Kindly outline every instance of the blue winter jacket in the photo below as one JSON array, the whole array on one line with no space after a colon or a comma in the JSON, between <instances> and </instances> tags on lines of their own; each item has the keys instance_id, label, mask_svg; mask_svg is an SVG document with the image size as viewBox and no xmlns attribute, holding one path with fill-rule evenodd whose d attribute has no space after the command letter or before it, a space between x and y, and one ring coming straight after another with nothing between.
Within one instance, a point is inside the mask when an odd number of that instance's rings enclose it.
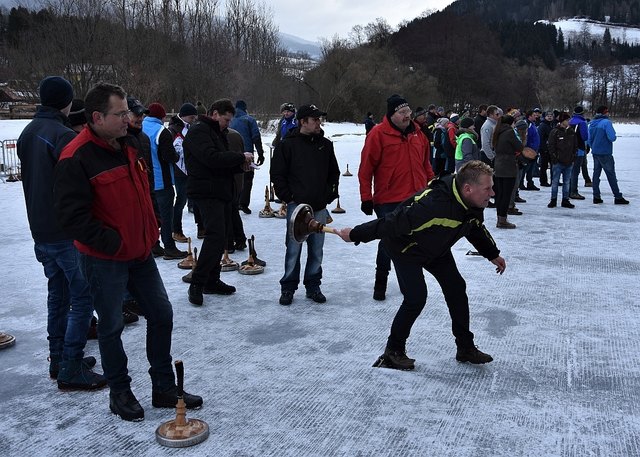
<instances>
[{"instance_id":1,"label":"blue winter jacket","mask_svg":"<svg viewBox=\"0 0 640 457\"><path fill-rule=\"evenodd\" d=\"M589 124L588 129L588 143L591 148L592 155L613 155L613 143L616 139L616 133L610 120L607 115L597 114Z\"/></svg>"},{"instance_id":2,"label":"blue winter jacket","mask_svg":"<svg viewBox=\"0 0 640 457\"><path fill-rule=\"evenodd\" d=\"M536 125L532 122L528 122L527 138L527 142L526 146L531 148L537 152L538 152L540 145L540 137Z\"/></svg>"},{"instance_id":3,"label":"blue winter jacket","mask_svg":"<svg viewBox=\"0 0 640 457\"><path fill-rule=\"evenodd\" d=\"M53 180L54 168L58 161L62 150L77 134L65 125L67 118L62 112L54 108L46 106L39 106L33 120L23 130L17 142L17 154L21 162L21 174L28 219L33 239L37 242L49 243L72 239L63 230L54 211L53 198Z\"/></svg>"},{"instance_id":4,"label":"blue winter jacket","mask_svg":"<svg viewBox=\"0 0 640 457\"><path fill-rule=\"evenodd\" d=\"M236 112L234 117L231 121L229 127L237 131L241 136L243 140L245 152L254 152L254 144L258 153L262 155L263 151L260 132L256 120L245 111L236 107Z\"/></svg>"},{"instance_id":5,"label":"blue winter jacket","mask_svg":"<svg viewBox=\"0 0 640 457\"><path fill-rule=\"evenodd\" d=\"M578 139L578 147L577 156L585 156L585 149L580 145L584 144L588 144L588 136L589 138L587 123L582 114L573 114L573 115L569 122L569 126L575 126L575 130L582 140L582 142Z\"/></svg>"}]
</instances>

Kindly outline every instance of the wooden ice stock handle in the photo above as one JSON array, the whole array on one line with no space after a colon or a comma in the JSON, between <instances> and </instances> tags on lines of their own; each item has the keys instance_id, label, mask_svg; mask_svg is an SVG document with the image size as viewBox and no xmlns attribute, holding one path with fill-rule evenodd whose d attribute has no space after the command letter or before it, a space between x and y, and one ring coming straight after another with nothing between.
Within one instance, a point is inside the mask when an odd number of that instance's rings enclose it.
<instances>
[{"instance_id":1,"label":"wooden ice stock handle","mask_svg":"<svg viewBox=\"0 0 640 457\"><path fill-rule=\"evenodd\" d=\"M323 232L328 233L332 233L338 235L339 235L336 229L331 227L323 226L322 229Z\"/></svg>"}]
</instances>

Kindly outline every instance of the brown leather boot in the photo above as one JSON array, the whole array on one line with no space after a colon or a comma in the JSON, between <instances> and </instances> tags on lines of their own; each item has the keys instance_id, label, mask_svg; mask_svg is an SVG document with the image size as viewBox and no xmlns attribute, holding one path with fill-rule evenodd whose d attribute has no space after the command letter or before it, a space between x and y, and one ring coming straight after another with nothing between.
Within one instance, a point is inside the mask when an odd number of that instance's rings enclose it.
<instances>
[{"instance_id":1,"label":"brown leather boot","mask_svg":"<svg viewBox=\"0 0 640 457\"><path fill-rule=\"evenodd\" d=\"M515 229L516 225L507 221L507 217L498 216L497 218L497 222L496 226L497 228L508 229Z\"/></svg>"}]
</instances>

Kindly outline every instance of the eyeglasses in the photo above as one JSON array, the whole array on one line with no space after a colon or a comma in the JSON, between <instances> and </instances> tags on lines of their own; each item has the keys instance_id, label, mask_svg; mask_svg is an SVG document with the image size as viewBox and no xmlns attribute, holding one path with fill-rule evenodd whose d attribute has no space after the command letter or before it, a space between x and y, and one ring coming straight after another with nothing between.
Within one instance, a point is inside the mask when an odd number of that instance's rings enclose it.
<instances>
[{"instance_id":1,"label":"eyeglasses","mask_svg":"<svg viewBox=\"0 0 640 457\"><path fill-rule=\"evenodd\" d=\"M105 116L110 115L116 116L120 118L122 120L124 120L130 115L131 111L129 110L125 110L127 111L124 111L116 113L105 113L104 112Z\"/></svg>"}]
</instances>

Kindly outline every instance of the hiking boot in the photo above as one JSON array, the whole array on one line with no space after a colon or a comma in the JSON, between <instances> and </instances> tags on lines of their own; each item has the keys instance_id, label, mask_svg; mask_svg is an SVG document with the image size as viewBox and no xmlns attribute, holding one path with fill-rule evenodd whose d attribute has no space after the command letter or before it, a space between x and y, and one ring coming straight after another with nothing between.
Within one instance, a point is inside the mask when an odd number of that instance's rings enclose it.
<instances>
[{"instance_id":1,"label":"hiking boot","mask_svg":"<svg viewBox=\"0 0 640 457\"><path fill-rule=\"evenodd\" d=\"M599 204L603 203L603 200L599 197L593 197L593 203L595 204Z\"/></svg>"},{"instance_id":2,"label":"hiking boot","mask_svg":"<svg viewBox=\"0 0 640 457\"><path fill-rule=\"evenodd\" d=\"M280 304L286 306L291 305L291 304L293 300L294 292L292 291L285 290L281 292L281 295L279 301Z\"/></svg>"},{"instance_id":3,"label":"hiking boot","mask_svg":"<svg viewBox=\"0 0 640 457\"><path fill-rule=\"evenodd\" d=\"M381 301L386 299L386 294L388 274L386 271L376 271L374 286L373 298L374 300Z\"/></svg>"},{"instance_id":4,"label":"hiking boot","mask_svg":"<svg viewBox=\"0 0 640 457\"><path fill-rule=\"evenodd\" d=\"M205 285L203 288L203 294L209 294L230 295L236 292L236 288L223 282L219 279L210 285Z\"/></svg>"},{"instance_id":5,"label":"hiking boot","mask_svg":"<svg viewBox=\"0 0 640 457\"><path fill-rule=\"evenodd\" d=\"M549 208L553 208L557 207L557 198L552 198L548 204L547 207Z\"/></svg>"},{"instance_id":6,"label":"hiking boot","mask_svg":"<svg viewBox=\"0 0 640 457\"><path fill-rule=\"evenodd\" d=\"M580 200L585 200L585 197L576 192L576 193L569 194L571 199Z\"/></svg>"},{"instance_id":7,"label":"hiking boot","mask_svg":"<svg viewBox=\"0 0 640 457\"><path fill-rule=\"evenodd\" d=\"M152 406L158 408L175 408L178 402L177 389L176 387L168 391L164 392L152 391ZM183 399L187 409L198 409L202 407L203 403L202 397L183 392Z\"/></svg>"},{"instance_id":8,"label":"hiking boot","mask_svg":"<svg viewBox=\"0 0 640 457\"><path fill-rule=\"evenodd\" d=\"M512 207L514 208L508 208L507 213L509 215L522 215L523 213L516 207Z\"/></svg>"},{"instance_id":9,"label":"hiking boot","mask_svg":"<svg viewBox=\"0 0 640 457\"><path fill-rule=\"evenodd\" d=\"M373 298L374 300L379 301L384 301L386 298L386 288L384 288L374 287Z\"/></svg>"},{"instance_id":10,"label":"hiking boot","mask_svg":"<svg viewBox=\"0 0 640 457\"><path fill-rule=\"evenodd\" d=\"M195 305L202 306L203 304L203 286L198 284L191 283L188 292L188 298L189 302Z\"/></svg>"},{"instance_id":11,"label":"hiking boot","mask_svg":"<svg viewBox=\"0 0 640 457\"><path fill-rule=\"evenodd\" d=\"M521 183L518 187L519 190L527 190L527 187L523 184L525 183Z\"/></svg>"},{"instance_id":12,"label":"hiking boot","mask_svg":"<svg viewBox=\"0 0 640 457\"><path fill-rule=\"evenodd\" d=\"M124 324L127 325L137 322L138 322L139 318L137 314L131 312L123 309L122 314Z\"/></svg>"},{"instance_id":13,"label":"hiking boot","mask_svg":"<svg viewBox=\"0 0 640 457\"><path fill-rule=\"evenodd\" d=\"M126 391L118 393L110 392L109 399L110 397L110 409L113 414L117 415L122 419L126 421L140 421L144 420L144 411L131 390L130 389Z\"/></svg>"},{"instance_id":14,"label":"hiking boot","mask_svg":"<svg viewBox=\"0 0 640 457\"><path fill-rule=\"evenodd\" d=\"M575 208L575 205L571 203L569 199L562 199L561 204L562 207L567 208Z\"/></svg>"},{"instance_id":15,"label":"hiking boot","mask_svg":"<svg viewBox=\"0 0 640 457\"><path fill-rule=\"evenodd\" d=\"M516 196L514 200L515 203L526 203L526 200L520 197L521 196Z\"/></svg>"},{"instance_id":16,"label":"hiking boot","mask_svg":"<svg viewBox=\"0 0 640 457\"><path fill-rule=\"evenodd\" d=\"M143 316L143 313L138 305L137 301L134 299L131 299L123 301L123 311L128 311L129 313L133 313L139 316Z\"/></svg>"},{"instance_id":17,"label":"hiking boot","mask_svg":"<svg viewBox=\"0 0 640 457\"><path fill-rule=\"evenodd\" d=\"M531 182L527 184L526 190L531 191L539 191L540 189L532 182Z\"/></svg>"},{"instance_id":18,"label":"hiking boot","mask_svg":"<svg viewBox=\"0 0 640 457\"><path fill-rule=\"evenodd\" d=\"M386 347L383 356L387 365L392 368L403 370L411 370L415 368L415 359L407 357L406 352L402 351L393 350L388 347Z\"/></svg>"},{"instance_id":19,"label":"hiking boot","mask_svg":"<svg viewBox=\"0 0 640 457\"><path fill-rule=\"evenodd\" d=\"M545 187L551 187L552 185L550 183L546 182L540 182L540 186Z\"/></svg>"},{"instance_id":20,"label":"hiking boot","mask_svg":"<svg viewBox=\"0 0 640 457\"><path fill-rule=\"evenodd\" d=\"M590 181L586 181L584 185L586 187L593 187L592 182Z\"/></svg>"},{"instance_id":21,"label":"hiking boot","mask_svg":"<svg viewBox=\"0 0 640 457\"><path fill-rule=\"evenodd\" d=\"M60 365L62 361L59 356L50 356L49 359L50 363L49 370L50 377L53 379L57 379L59 375ZM87 356L82 359L82 363L87 369L91 369L96 365L97 361L95 357L91 356Z\"/></svg>"},{"instance_id":22,"label":"hiking boot","mask_svg":"<svg viewBox=\"0 0 640 457\"><path fill-rule=\"evenodd\" d=\"M164 260L168 260L183 259L187 257L188 256L188 252L179 250L178 249L174 247L174 248L166 248L163 257Z\"/></svg>"},{"instance_id":23,"label":"hiking boot","mask_svg":"<svg viewBox=\"0 0 640 457\"><path fill-rule=\"evenodd\" d=\"M89 328L87 332L87 340L94 340L98 338L97 331L97 326L98 324L96 316L92 316Z\"/></svg>"},{"instance_id":24,"label":"hiking boot","mask_svg":"<svg viewBox=\"0 0 640 457\"><path fill-rule=\"evenodd\" d=\"M318 290L311 292L307 291L306 294L306 298L311 298L314 302L319 303L324 303L326 302L326 298L323 293L319 290Z\"/></svg>"},{"instance_id":25,"label":"hiking boot","mask_svg":"<svg viewBox=\"0 0 640 457\"><path fill-rule=\"evenodd\" d=\"M235 249L235 250L242 251L246 249L247 247L246 241L242 240L238 241L235 241L234 245Z\"/></svg>"},{"instance_id":26,"label":"hiking boot","mask_svg":"<svg viewBox=\"0 0 640 457\"><path fill-rule=\"evenodd\" d=\"M181 243L186 243L188 242L188 238L182 233L180 232L176 232L171 234L174 241Z\"/></svg>"},{"instance_id":27,"label":"hiking boot","mask_svg":"<svg viewBox=\"0 0 640 457\"><path fill-rule=\"evenodd\" d=\"M165 251L163 247L158 243L160 242L156 242L156 243L152 248L152 255L155 257L160 257L165 255Z\"/></svg>"},{"instance_id":28,"label":"hiking boot","mask_svg":"<svg viewBox=\"0 0 640 457\"><path fill-rule=\"evenodd\" d=\"M183 276L182 277L182 281L186 283L191 283L192 281L192 273L193 273L192 271L187 274Z\"/></svg>"},{"instance_id":29,"label":"hiking boot","mask_svg":"<svg viewBox=\"0 0 640 457\"><path fill-rule=\"evenodd\" d=\"M240 205L239 208L242 212L246 214L250 214L252 213L251 209L250 209L247 207Z\"/></svg>"},{"instance_id":30,"label":"hiking boot","mask_svg":"<svg viewBox=\"0 0 640 457\"><path fill-rule=\"evenodd\" d=\"M474 346L468 348L457 348L456 359L459 362L468 362L474 364L482 364L491 362L493 359L489 354L484 353Z\"/></svg>"},{"instance_id":31,"label":"hiking boot","mask_svg":"<svg viewBox=\"0 0 640 457\"><path fill-rule=\"evenodd\" d=\"M497 228L506 229L515 229L516 225L507 221L507 217L503 217L499 216L497 218L497 222L496 226Z\"/></svg>"},{"instance_id":32,"label":"hiking boot","mask_svg":"<svg viewBox=\"0 0 640 457\"><path fill-rule=\"evenodd\" d=\"M622 197L618 198L615 198L614 200L614 204L619 205L624 205L629 204L629 201Z\"/></svg>"},{"instance_id":33,"label":"hiking boot","mask_svg":"<svg viewBox=\"0 0 640 457\"><path fill-rule=\"evenodd\" d=\"M102 375L94 372L84 364L84 360L68 360L60 362L60 369L57 378L57 382L59 390L92 390L99 389L106 386L107 382L106 378Z\"/></svg>"}]
</instances>

